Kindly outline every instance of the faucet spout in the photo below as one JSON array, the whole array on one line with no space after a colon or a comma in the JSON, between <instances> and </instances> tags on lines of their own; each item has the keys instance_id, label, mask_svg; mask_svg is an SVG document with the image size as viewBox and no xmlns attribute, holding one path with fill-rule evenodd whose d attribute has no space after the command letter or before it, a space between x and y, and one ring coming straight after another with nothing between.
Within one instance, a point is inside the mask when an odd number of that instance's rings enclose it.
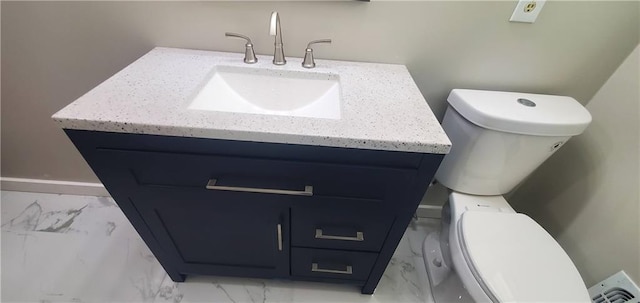
<instances>
[{"instance_id":1,"label":"faucet spout","mask_svg":"<svg viewBox=\"0 0 640 303\"><path fill-rule=\"evenodd\" d=\"M275 47L274 52L273 64L278 65L282 65L286 64L286 61L284 53L282 38L280 20L279 16L277 12L272 12L270 23L270 35L275 36L274 47Z\"/></svg>"}]
</instances>

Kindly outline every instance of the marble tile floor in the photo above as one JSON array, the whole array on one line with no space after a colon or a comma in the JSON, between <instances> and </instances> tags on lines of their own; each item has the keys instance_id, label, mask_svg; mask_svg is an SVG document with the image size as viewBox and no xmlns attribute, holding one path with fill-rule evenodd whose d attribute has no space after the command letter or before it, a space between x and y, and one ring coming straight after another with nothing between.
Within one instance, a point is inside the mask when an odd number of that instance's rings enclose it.
<instances>
[{"instance_id":1,"label":"marble tile floor","mask_svg":"<svg viewBox=\"0 0 640 303\"><path fill-rule=\"evenodd\" d=\"M427 233L438 227L439 220L419 219L412 222L404 236L374 295L362 295L356 286L320 283L221 277L188 277L185 283L173 283L111 198L2 191L0 196L1 252L1 302L260 302L432 302L428 280L422 257L422 242Z\"/></svg>"}]
</instances>

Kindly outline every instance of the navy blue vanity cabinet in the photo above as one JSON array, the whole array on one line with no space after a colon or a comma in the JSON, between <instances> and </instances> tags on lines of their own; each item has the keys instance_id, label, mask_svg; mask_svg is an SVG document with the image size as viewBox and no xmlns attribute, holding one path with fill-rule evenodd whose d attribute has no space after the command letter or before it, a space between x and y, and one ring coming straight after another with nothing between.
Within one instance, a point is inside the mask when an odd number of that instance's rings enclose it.
<instances>
[{"instance_id":1,"label":"navy blue vanity cabinet","mask_svg":"<svg viewBox=\"0 0 640 303\"><path fill-rule=\"evenodd\" d=\"M65 131L172 279L181 282L189 274L291 279L354 284L362 286L362 293L373 293L441 160L443 155L255 142L72 130Z\"/></svg>"}]
</instances>

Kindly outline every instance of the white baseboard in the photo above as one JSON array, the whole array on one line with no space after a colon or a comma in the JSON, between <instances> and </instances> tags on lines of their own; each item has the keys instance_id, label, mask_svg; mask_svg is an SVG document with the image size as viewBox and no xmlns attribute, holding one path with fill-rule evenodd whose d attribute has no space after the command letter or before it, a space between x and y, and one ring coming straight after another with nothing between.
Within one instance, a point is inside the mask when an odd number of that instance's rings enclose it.
<instances>
[{"instance_id":1,"label":"white baseboard","mask_svg":"<svg viewBox=\"0 0 640 303\"><path fill-rule=\"evenodd\" d=\"M441 217L442 206L420 204L417 209L416 212L417 217L424 218L435 218L440 219Z\"/></svg>"},{"instance_id":2,"label":"white baseboard","mask_svg":"<svg viewBox=\"0 0 640 303\"><path fill-rule=\"evenodd\" d=\"M32 192L47 193L77 195L100 196L110 196L102 183L75 182L69 181L48 180L20 178L0 177L0 189L10 191Z\"/></svg>"}]
</instances>

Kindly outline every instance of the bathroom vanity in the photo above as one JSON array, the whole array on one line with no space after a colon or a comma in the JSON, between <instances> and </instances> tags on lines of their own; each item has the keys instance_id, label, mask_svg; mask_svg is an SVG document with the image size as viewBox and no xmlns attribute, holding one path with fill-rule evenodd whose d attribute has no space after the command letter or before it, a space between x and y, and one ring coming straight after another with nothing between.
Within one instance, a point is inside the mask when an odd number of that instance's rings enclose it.
<instances>
[{"instance_id":1,"label":"bathroom vanity","mask_svg":"<svg viewBox=\"0 0 640 303\"><path fill-rule=\"evenodd\" d=\"M450 143L404 66L320 60L313 71L303 70L299 58L289 58L286 66L272 66L268 57L258 56L258 64L243 64L241 54L162 48L156 48L57 113L52 117L62 127L172 279L180 283L189 275L218 275L350 283L362 286L362 293L372 294L379 281ZM309 104L290 105L297 100L290 100L275 107L247 105L246 110L215 105L194 107L195 102L221 102L232 97L241 99L262 98L261 102L277 102L292 95L310 99ZM327 108L315 104L332 96L331 115L320 118L313 116ZM251 97L246 96L265 86L269 88ZM214 95L225 88L231 92L224 95ZM243 80L234 86L233 77ZM336 82L317 84L316 80ZM318 88L320 93L308 94Z\"/></svg>"}]
</instances>

